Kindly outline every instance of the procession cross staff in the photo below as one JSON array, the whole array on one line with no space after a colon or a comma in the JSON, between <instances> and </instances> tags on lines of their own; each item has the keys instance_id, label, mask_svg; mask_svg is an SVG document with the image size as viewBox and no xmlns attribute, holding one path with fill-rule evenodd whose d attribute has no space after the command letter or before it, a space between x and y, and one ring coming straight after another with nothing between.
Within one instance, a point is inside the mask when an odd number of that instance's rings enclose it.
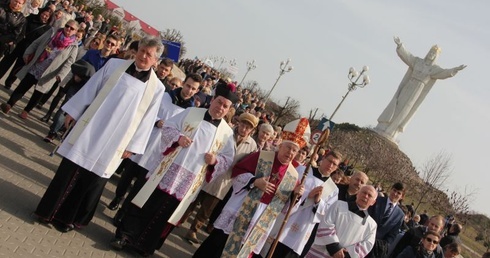
<instances>
[{"instance_id":1,"label":"procession cross staff","mask_svg":"<svg viewBox=\"0 0 490 258\"><path fill-rule=\"evenodd\" d=\"M294 194L292 200L291 200L286 214L279 230L269 251L267 258L271 258L277 246L280 237L285 225L286 225L291 214L292 210L298 201L301 196L299 194L295 193ZM324 144L325 144L330 134L330 128L327 128L327 129L323 131L321 135L317 145L315 146L314 151L313 153L317 153L320 147ZM301 185L304 185L304 182L308 174L310 168L312 164L312 159L311 158L304 171L305 171L301 179Z\"/></svg>"},{"instance_id":2,"label":"procession cross staff","mask_svg":"<svg viewBox=\"0 0 490 258\"><path fill-rule=\"evenodd\" d=\"M66 137L71 130L72 126L73 128L74 122L73 122L69 124L69 126L65 131L61 137L61 138L58 144L57 144L53 150L49 155L51 157L53 157L55 153L60 146L63 142Z\"/></svg>"},{"instance_id":3,"label":"procession cross staff","mask_svg":"<svg viewBox=\"0 0 490 258\"><path fill-rule=\"evenodd\" d=\"M317 153L320 147L325 144L329 137L331 128L330 127L330 122L351 91L355 90L359 87L362 88L367 85L370 81L368 76L364 74L362 83L358 83L358 81L364 73L368 71L369 67L364 66L360 74L351 67L349 71L348 77L350 81L348 85L348 90L346 94L342 98L342 99L326 123L329 123L327 129L323 130L317 145L315 147L313 153ZM276 248L282 232L291 214L293 208L299 200L300 196L299 194L294 193L293 198L291 201L283 221L280 228L268 253L267 258L271 258ZM304 171L301 181L301 185L304 185L304 182L309 172L313 160L311 158Z\"/></svg>"}]
</instances>

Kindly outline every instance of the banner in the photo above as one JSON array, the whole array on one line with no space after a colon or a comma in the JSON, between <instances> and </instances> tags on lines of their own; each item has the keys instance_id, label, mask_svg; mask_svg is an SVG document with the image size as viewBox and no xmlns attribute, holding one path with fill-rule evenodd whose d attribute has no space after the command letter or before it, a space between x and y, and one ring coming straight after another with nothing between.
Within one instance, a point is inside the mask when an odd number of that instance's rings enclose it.
<instances>
[{"instance_id":1,"label":"banner","mask_svg":"<svg viewBox=\"0 0 490 258\"><path fill-rule=\"evenodd\" d=\"M180 55L181 43L177 42L174 42L166 40L162 40L162 42L165 47L162 57L166 57L169 58L175 62L178 62L179 60Z\"/></svg>"}]
</instances>

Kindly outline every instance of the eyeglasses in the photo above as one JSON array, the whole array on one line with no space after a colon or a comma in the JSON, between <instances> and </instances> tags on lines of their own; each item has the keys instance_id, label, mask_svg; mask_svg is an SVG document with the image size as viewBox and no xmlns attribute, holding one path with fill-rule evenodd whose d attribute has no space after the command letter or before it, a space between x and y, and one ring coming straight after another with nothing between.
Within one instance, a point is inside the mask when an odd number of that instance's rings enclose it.
<instances>
[{"instance_id":1,"label":"eyeglasses","mask_svg":"<svg viewBox=\"0 0 490 258\"><path fill-rule=\"evenodd\" d=\"M430 243L437 244L440 242L429 237L424 238Z\"/></svg>"},{"instance_id":2,"label":"eyeglasses","mask_svg":"<svg viewBox=\"0 0 490 258\"><path fill-rule=\"evenodd\" d=\"M65 28L72 30L71 31L77 30L75 28L67 24L66 23Z\"/></svg>"},{"instance_id":3,"label":"eyeglasses","mask_svg":"<svg viewBox=\"0 0 490 258\"><path fill-rule=\"evenodd\" d=\"M106 43L107 44L111 46L115 46L117 44L109 40L107 40Z\"/></svg>"}]
</instances>

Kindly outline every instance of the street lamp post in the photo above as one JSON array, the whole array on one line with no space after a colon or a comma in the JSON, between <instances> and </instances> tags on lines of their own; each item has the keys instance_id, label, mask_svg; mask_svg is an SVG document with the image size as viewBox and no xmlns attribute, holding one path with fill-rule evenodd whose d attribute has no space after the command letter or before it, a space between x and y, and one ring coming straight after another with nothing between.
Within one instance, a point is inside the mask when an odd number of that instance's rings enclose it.
<instances>
[{"instance_id":1,"label":"street lamp post","mask_svg":"<svg viewBox=\"0 0 490 258\"><path fill-rule=\"evenodd\" d=\"M348 85L348 89L347 93L343 96L341 102L339 103L329 119L331 122L331 120L338 110L351 91L353 91L357 89L358 88L363 88L368 84L370 83L369 75L365 74L369 69L370 68L368 66L364 66L361 71L360 73L357 71L352 67L349 69L348 78L351 81ZM362 82L358 84L358 82L361 77L363 78Z\"/></svg>"},{"instance_id":2,"label":"street lamp post","mask_svg":"<svg viewBox=\"0 0 490 258\"><path fill-rule=\"evenodd\" d=\"M293 70L293 67L288 65L292 59L288 58L287 61L282 61L280 64L280 72L278 77L276 81L271 89L268 93L265 98L265 102L266 104L272 92L280 79L285 73L290 72Z\"/></svg>"},{"instance_id":3,"label":"street lamp post","mask_svg":"<svg viewBox=\"0 0 490 258\"><path fill-rule=\"evenodd\" d=\"M255 60L251 60L253 61L248 61L246 62L247 70L245 74L239 84L240 86L243 83L246 77L250 71L255 69L257 67L255 63Z\"/></svg>"},{"instance_id":4,"label":"street lamp post","mask_svg":"<svg viewBox=\"0 0 490 258\"><path fill-rule=\"evenodd\" d=\"M216 69L220 69L222 65L226 60L226 57L219 57L218 59L220 62L220 64L218 68Z\"/></svg>"}]
</instances>

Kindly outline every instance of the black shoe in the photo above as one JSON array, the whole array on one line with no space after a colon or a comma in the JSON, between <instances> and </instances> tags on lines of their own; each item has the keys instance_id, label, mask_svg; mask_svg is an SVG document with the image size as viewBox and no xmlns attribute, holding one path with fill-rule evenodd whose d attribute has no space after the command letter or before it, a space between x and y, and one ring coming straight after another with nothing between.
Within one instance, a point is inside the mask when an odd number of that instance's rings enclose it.
<instances>
[{"instance_id":1,"label":"black shoe","mask_svg":"<svg viewBox=\"0 0 490 258\"><path fill-rule=\"evenodd\" d=\"M52 143L55 138L57 135L58 134L54 133L49 132L47 136L42 140L49 143Z\"/></svg>"},{"instance_id":2,"label":"black shoe","mask_svg":"<svg viewBox=\"0 0 490 258\"><path fill-rule=\"evenodd\" d=\"M39 119L43 122L48 122L50 117L46 115L47 116L45 116Z\"/></svg>"},{"instance_id":3,"label":"black shoe","mask_svg":"<svg viewBox=\"0 0 490 258\"><path fill-rule=\"evenodd\" d=\"M71 231L75 229L74 225L72 224L66 224L59 222L54 222L53 224L56 230L60 231L58 232L66 233Z\"/></svg>"},{"instance_id":4,"label":"black shoe","mask_svg":"<svg viewBox=\"0 0 490 258\"><path fill-rule=\"evenodd\" d=\"M37 217L37 221L39 224L46 225L50 224L50 221L48 219L40 218L42 217Z\"/></svg>"},{"instance_id":5,"label":"black shoe","mask_svg":"<svg viewBox=\"0 0 490 258\"><path fill-rule=\"evenodd\" d=\"M118 209L122 198L119 197L115 197L107 207L111 210L116 210Z\"/></svg>"},{"instance_id":6,"label":"black shoe","mask_svg":"<svg viewBox=\"0 0 490 258\"><path fill-rule=\"evenodd\" d=\"M121 223L124 216L124 212L121 211L123 210L119 210L116 214L113 219L113 225L117 227L119 227L119 226Z\"/></svg>"},{"instance_id":7,"label":"black shoe","mask_svg":"<svg viewBox=\"0 0 490 258\"><path fill-rule=\"evenodd\" d=\"M124 239L115 239L113 240L112 240L110 244L111 244L111 245L114 249L119 251L124 249L124 247L129 243Z\"/></svg>"},{"instance_id":8,"label":"black shoe","mask_svg":"<svg viewBox=\"0 0 490 258\"><path fill-rule=\"evenodd\" d=\"M48 219L46 219L41 217L34 213L31 213L31 217L40 224L43 225L48 225L52 222Z\"/></svg>"},{"instance_id":9,"label":"black shoe","mask_svg":"<svg viewBox=\"0 0 490 258\"><path fill-rule=\"evenodd\" d=\"M8 78L5 80L4 86L6 89L10 89L11 88L13 83L14 83L16 79L13 80Z\"/></svg>"}]
</instances>

